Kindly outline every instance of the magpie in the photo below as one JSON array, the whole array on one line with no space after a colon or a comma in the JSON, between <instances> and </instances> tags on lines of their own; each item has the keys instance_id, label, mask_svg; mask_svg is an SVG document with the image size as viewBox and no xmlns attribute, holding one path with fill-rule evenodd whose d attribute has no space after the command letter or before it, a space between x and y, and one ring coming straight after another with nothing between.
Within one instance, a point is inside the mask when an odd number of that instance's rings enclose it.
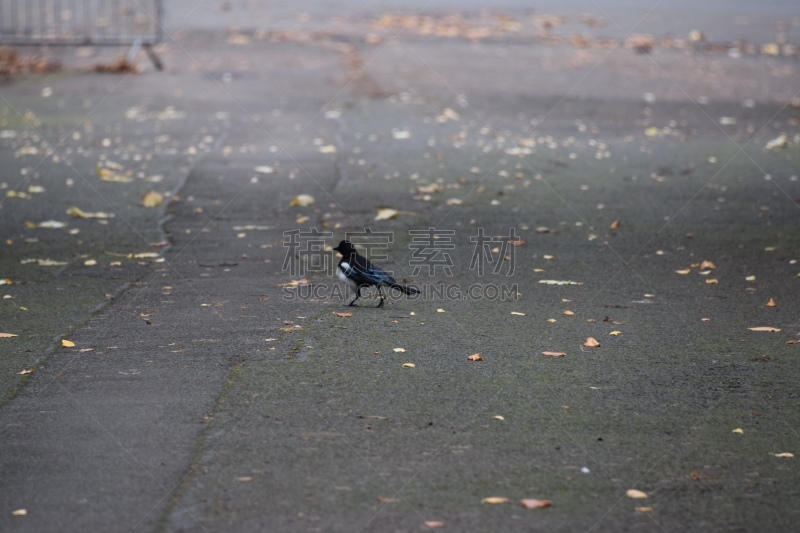
<instances>
[{"instance_id":1,"label":"magpie","mask_svg":"<svg viewBox=\"0 0 800 533\"><path fill-rule=\"evenodd\" d=\"M376 286L380 297L380 304L376 307L381 308L384 304L384 297L380 287L386 287L399 290L408 295L420 293L417 288L397 283L395 279L379 267L375 266L367 259L359 254L350 242L343 240L333 250L339 252L342 256L336 270L337 277L355 291L356 296L348 305L353 306L360 297L360 292L363 287Z\"/></svg>"}]
</instances>

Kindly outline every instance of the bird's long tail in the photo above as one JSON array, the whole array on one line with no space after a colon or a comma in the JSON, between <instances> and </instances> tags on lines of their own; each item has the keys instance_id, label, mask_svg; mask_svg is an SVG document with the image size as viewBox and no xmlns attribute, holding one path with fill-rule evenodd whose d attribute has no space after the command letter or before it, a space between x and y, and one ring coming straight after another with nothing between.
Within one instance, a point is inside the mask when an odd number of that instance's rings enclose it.
<instances>
[{"instance_id":1,"label":"bird's long tail","mask_svg":"<svg viewBox=\"0 0 800 533\"><path fill-rule=\"evenodd\" d=\"M392 283L387 285L392 289L396 289L402 291L406 295L410 295L417 294L420 292L418 288L412 286L399 284L400 283Z\"/></svg>"}]
</instances>

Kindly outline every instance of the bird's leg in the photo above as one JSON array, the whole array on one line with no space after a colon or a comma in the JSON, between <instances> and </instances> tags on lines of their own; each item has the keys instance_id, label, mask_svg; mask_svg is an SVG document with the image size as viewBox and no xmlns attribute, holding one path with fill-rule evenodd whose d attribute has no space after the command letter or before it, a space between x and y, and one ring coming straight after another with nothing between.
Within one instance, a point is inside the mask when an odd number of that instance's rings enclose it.
<instances>
[{"instance_id":1,"label":"bird's leg","mask_svg":"<svg viewBox=\"0 0 800 533\"><path fill-rule=\"evenodd\" d=\"M378 284L378 289L380 301L379 305L376 307L379 308L383 307L384 303L384 297L381 290L381 286L379 285Z\"/></svg>"},{"instance_id":2,"label":"bird's leg","mask_svg":"<svg viewBox=\"0 0 800 533\"><path fill-rule=\"evenodd\" d=\"M356 299L357 301L360 297L360 294L361 286L358 286L356 290L356 295L354 299L347 305L350 306L354 306Z\"/></svg>"}]
</instances>

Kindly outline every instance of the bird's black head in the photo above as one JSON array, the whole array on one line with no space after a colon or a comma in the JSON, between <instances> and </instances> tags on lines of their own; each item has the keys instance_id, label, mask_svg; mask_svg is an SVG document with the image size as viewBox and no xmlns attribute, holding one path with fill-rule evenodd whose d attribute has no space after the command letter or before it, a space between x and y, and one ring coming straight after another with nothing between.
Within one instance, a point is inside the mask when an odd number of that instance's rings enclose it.
<instances>
[{"instance_id":1,"label":"bird's black head","mask_svg":"<svg viewBox=\"0 0 800 533\"><path fill-rule=\"evenodd\" d=\"M338 252L344 256L348 255L355 250L354 249L351 243L345 240L342 240L337 247L333 248L333 250Z\"/></svg>"}]
</instances>

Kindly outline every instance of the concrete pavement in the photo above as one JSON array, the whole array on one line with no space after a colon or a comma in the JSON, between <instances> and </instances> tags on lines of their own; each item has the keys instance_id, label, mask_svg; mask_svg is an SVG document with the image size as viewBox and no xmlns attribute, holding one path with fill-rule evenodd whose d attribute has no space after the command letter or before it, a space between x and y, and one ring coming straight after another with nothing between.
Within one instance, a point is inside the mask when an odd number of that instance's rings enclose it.
<instances>
[{"instance_id":1,"label":"concrete pavement","mask_svg":"<svg viewBox=\"0 0 800 533\"><path fill-rule=\"evenodd\" d=\"M16 172L6 188L30 195L3 199L4 277L2 331L20 336L2 340L6 402L0 411L3 531L410 531L428 528L459 531L602 530L625 531L791 530L796 523L797 469L791 454L797 445L797 344L786 344L798 338L797 127L792 98L797 76L793 60L657 49L653 53L527 44L514 39L483 42L397 35L368 44L351 34L323 38L291 34L279 38L188 32L164 51L167 72L115 78L74 72L15 81L4 87L4 163ZM394 234L384 266L428 288L513 285L517 299L391 300L387 309L347 308L327 296L335 281L323 272L285 272L284 231L316 229L334 234L329 244L365 227ZM452 230L452 275L413 273L410 229ZM514 248L513 273L476 275L474 238L481 228L494 237L514 227L524 243ZM133 181L103 181L95 167L107 159L119 164ZM301 277L323 290L314 298L285 298ZM115 213L112 219L71 219L63 212L74 203L86 211ZM167 194L163 210L139 205L151 188ZM68 264L54 269L19 260L45 257ZM551 500L547 509L523 509L521 498ZM150 245L166 239L172 244L157 257L124 255L164 250ZM49 219L69 222L65 228L25 227ZM310 207L290 206L300 193L316 198ZM395 209L396 217L375 221L380 208ZM783 133L787 146L764 149ZM643 500L625 496L629 488L648 494ZM488 497L508 497L508 503L481 503ZM63 335L76 346L59 347Z\"/></svg>"}]
</instances>

